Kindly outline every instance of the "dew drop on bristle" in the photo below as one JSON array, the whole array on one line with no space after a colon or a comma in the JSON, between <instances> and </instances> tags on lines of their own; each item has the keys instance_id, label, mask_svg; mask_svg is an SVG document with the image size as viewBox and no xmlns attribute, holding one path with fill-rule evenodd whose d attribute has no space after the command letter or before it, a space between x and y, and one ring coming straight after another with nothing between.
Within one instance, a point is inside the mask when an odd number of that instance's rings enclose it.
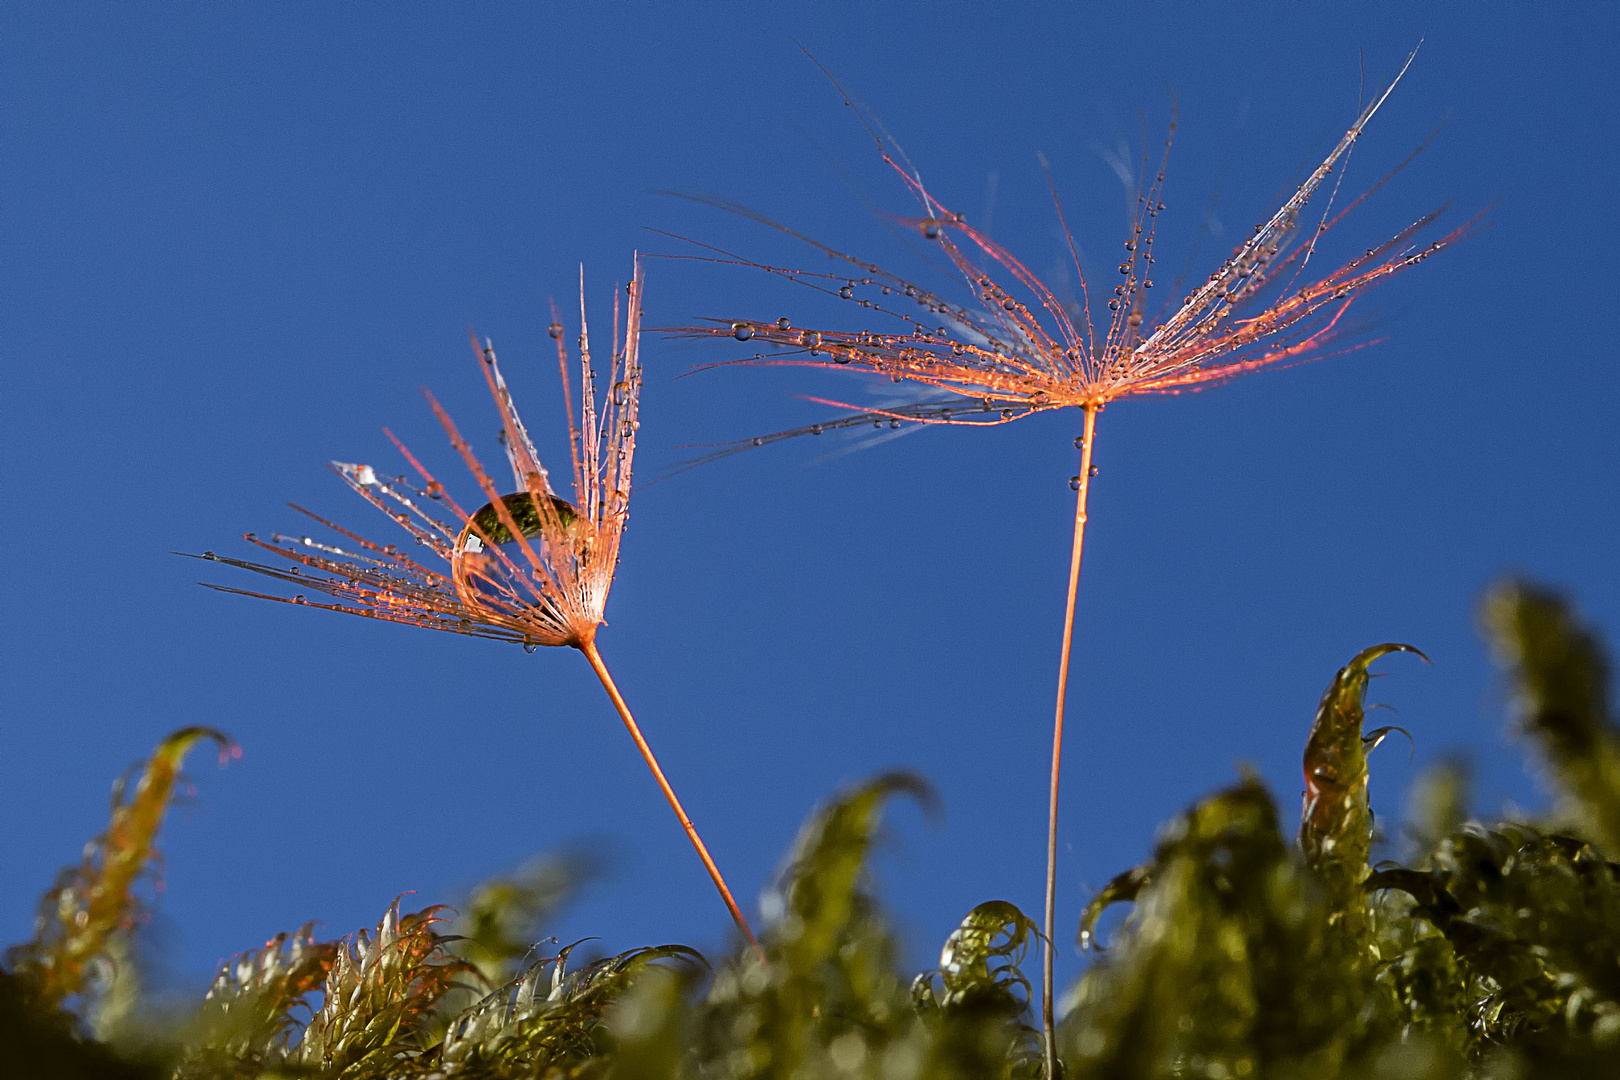
<instances>
[{"instance_id":1,"label":"dew drop on bristle","mask_svg":"<svg viewBox=\"0 0 1620 1080\"><path fill-rule=\"evenodd\" d=\"M204 560L213 561L217 561L217 557L213 551L204 551L201 556Z\"/></svg>"},{"instance_id":2,"label":"dew drop on bristle","mask_svg":"<svg viewBox=\"0 0 1620 1080\"><path fill-rule=\"evenodd\" d=\"M1084 436L1077 436L1074 440L1074 447L1078 450L1083 450L1084 446Z\"/></svg>"},{"instance_id":3,"label":"dew drop on bristle","mask_svg":"<svg viewBox=\"0 0 1620 1080\"><path fill-rule=\"evenodd\" d=\"M732 327L732 332L735 339L739 341L749 341L754 335L754 331L752 327L742 323L735 323Z\"/></svg>"},{"instance_id":4,"label":"dew drop on bristle","mask_svg":"<svg viewBox=\"0 0 1620 1080\"><path fill-rule=\"evenodd\" d=\"M244 535L244 539L250 542L257 542L258 538L256 533L248 533Z\"/></svg>"},{"instance_id":5,"label":"dew drop on bristle","mask_svg":"<svg viewBox=\"0 0 1620 1080\"><path fill-rule=\"evenodd\" d=\"M1089 469L1088 476L1095 477L1098 473L1099 469L1097 465L1092 465Z\"/></svg>"},{"instance_id":6,"label":"dew drop on bristle","mask_svg":"<svg viewBox=\"0 0 1620 1080\"><path fill-rule=\"evenodd\" d=\"M779 318L776 322L778 329L785 331L791 328L791 321L785 316Z\"/></svg>"},{"instance_id":7,"label":"dew drop on bristle","mask_svg":"<svg viewBox=\"0 0 1620 1080\"><path fill-rule=\"evenodd\" d=\"M839 289L839 296L844 299L851 299L853 294L853 288L847 285Z\"/></svg>"},{"instance_id":8,"label":"dew drop on bristle","mask_svg":"<svg viewBox=\"0 0 1620 1080\"><path fill-rule=\"evenodd\" d=\"M553 339L560 339L563 332L563 328L560 323L552 322L548 328L548 335Z\"/></svg>"},{"instance_id":9,"label":"dew drop on bristle","mask_svg":"<svg viewBox=\"0 0 1620 1080\"><path fill-rule=\"evenodd\" d=\"M938 239L941 234L941 229L938 223L934 222L927 222L923 228L923 234L927 239L932 240Z\"/></svg>"},{"instance_id":10,"label":"dew drop on bristle","mask_svg":"<svg viewBox=\"0 0 1620 1080\"><path fill-rule=\"evenodd\" d=\"M1071 490L1078 491L1081 485L1081 480L1080 476L1076 475L1070 478L1069 483Z\"/></svg>"},{"instance_id":11,"label":"dew drop on bristle","mask_svg":"<svg viewBox=\"0 0 1620 1080\"><path fill-rule=\"evenodd\" d=\"M292 603L301 605L307 603L305 596L301 594L297 594L292 599Z\"/></svg>"},{"instance_id":12,"label":"dew drop on bristle","mask_svg":"<svg viewBox=\"0 0 1620 1080\"><path fill-rule=\"evenodd\" d=\"M763 438L759 437L752 438L752 445L756 447L762 446L764 442Z\"/></svg>"},{"instance_id":13,"label":"dew drop on bristle","mask_svg":"<svg viewBox=\"0 0 1620 1080\"><path fill-rule=\"evenodd\" d=\"M534 654L540 646L536 642L525 641L522 646L525 653Z\"/></svg>"},{"instance_id":14,"label":"dew drop on bristle","mask_svg":"<svg viewBox=\"0 0 1620 1080\"><path fill-rule=\"evenodd\" d=\"M821 424L812 425L810 430L813 435L820 435L824 429Z\"/></svg>"},{"instance_id":15,"label":"dew drop on bristle","mask_svg":"<svg viewBox=\"0 0 1620 1080\"><path fill-rule=\"evenodd\" d=\"M1004 409L1001 413L1003 420L1010 420L1013 416L1013 410L1009 409Z\"/></svg>"}]
</instances>

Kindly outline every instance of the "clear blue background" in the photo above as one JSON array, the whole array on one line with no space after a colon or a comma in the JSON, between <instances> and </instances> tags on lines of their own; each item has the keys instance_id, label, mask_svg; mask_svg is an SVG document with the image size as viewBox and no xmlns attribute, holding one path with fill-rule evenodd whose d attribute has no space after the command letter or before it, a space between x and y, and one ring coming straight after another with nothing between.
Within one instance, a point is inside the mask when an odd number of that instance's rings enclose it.
<instances>
[{"instance_id":1,"label":"clear blue background","mask_svg":"<svg viewBox=\"0 0 1620 1080\"><path fill-rule=\"evenodd\" d=\"M1357 648L1390 638L1422 645L1435 665L1394 657L1376 690L1417 738L1375 757L1374 806L1391 822L1417 769L1460 747L1476 761L1479 810L1539 800L1504 730L1503 687L1474 628L1476 599L1492 579L1519 570L1565 589L1620 644L1615 351L1616 21L1609 5L808 5L12 4L0 14L0 428L12 563L4 578L0 939L25 937L36 896L104 823L108 782L178 725L212 723L240 739L245 757L223 772L196 756L197 797L170 818L160 927L181 980L312 916L334 935L374 920L398 891L442 901L533 853L596 837L612 864L554 931L618 948L669 940L718 947L729 930L721 908L583 660L211 594L194 582L255 583L168 551L250 552L239 534L301 527L290 498L387 540L391 527L321 468L332 457L396 467L382 425L460 477L417 388L429 385L492 456L494 416L464 340L469 323L495 339L545 454L563 456L546 300L569 302L583 260L599 327L634 250L679 251L643 226L673 229L783 264L824 265L788 239L654 190L718 191L906 273L930 273L863 205L910 210L849 112L792 41L811 48L898 138L936 191L1046 274L1062 254L1035 155L1046 152L1087 258L1106 271L1124 234L1125 198L1102 153L1162 136L1172 90L1181 103L1159 262L1179 266L1211 213L1222 233L1198 248L1201 273L1328 149L1357 110L1361 56L1375 83L1427 32L1427 44L1352 159L1346 193L1372 182L1450 116L1435 146L1333 234L1323 270L1449 198L1461 219L1502 193L1490 230L1366 298L1376 348L1190 397L1116 404L1103 418L1077 636L1064 819L1062 926L1071 928L1089 889L1147 855L1156 824L1254 762L1293 817L1302 743L1321 687ZM919 966L969 906L996 896L1039 910L1049 725L1068 546L1076 416L1049 415L993 431L929 431L817 464L835 437L759 450L640 493L601 646L720 863L751 902L813 805L843 784L898 766L930 777L948 809L939 824L899 809L877 871ZM682 460L679 445L744 437L817 417L794 393L864 395L853 379L810 372L679 373L733 351L647 338L641 476ZM847 317L762 274L656 260L648 268L649 325L731 316Z\"/></svg>"}]
</instances>

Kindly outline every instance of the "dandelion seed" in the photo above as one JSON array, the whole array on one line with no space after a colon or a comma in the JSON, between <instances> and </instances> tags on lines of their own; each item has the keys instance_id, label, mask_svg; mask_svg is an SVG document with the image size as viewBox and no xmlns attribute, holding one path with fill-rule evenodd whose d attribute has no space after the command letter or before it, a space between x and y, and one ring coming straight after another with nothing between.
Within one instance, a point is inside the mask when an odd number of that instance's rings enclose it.
<instances>
[{"instance_id":1,"label":"dandelion seed","mask_svg":"<svg viewBox=\"0 0 1620 1080\"><path fill-rule=\"evenodd\" d=\"M927 397L879 409L859 409L841 420L889 419L919 423L989 426L1071 406L1083 412L1080 471L1071 481L1077 500L1055 713L1049 811L1043 1014L1050 1076L1054 1074L1052 988L1057 796L1074 609L1083 542L1097 416L1112 399L1196 391L1266 367L1289 366L1325 356L1344 331L1343 318L1355 297L1463 239L1479 221L1477 217L1429 244L1415 240L1446 208L1426 213L1397 234L1318 280L1299 284L1324 234L1389 179L1389 175L1335 215L1330 206L1315 225L1303 225L1307 204L1349 152L1416 56L1415 50L1389 85L1367 105L1325 159L1284 203L1175 310L1152 318L1145 305L1163 183L1175 126L1172 122L1156 169L1145 154L1140 164L1135 218L1101 334L1091 320L1085 277L1054 186L1051 192L1082 290L1080 309L1072 311L1012 253L947 209L890 150L887 139L861 116L861 122L923 209L910 221L949 259L982 306L965 310L898 276L870 268L885 295L900 292L949 320L952 334L927 328L910 312L873 304L871 309L909 326L900 334L821 330L819 349L831 359L776 355L731 362L826 367L836 363L926 387ZM711 247L710 261L755 267L827 293L842 277L776 269ZM697 199L751 218L804 241L831 258L864 267L871 265L753 213L714 199ZM980 402L991 419L953 419L940 406L961 399ZM712 338L725 334L724 324L673 328L677 337ZM768 344L789 348L795 340L765 323L750 322ZM738 451L748 444L731 444L687 464L691 467ZM767 442L821 430L814 426L776 433ZM991 268L1012 280L1005 286L992 279Z\"/></svg>"},{"instance_id":2,"label":"dandelion seed","mask_svg":"<svg viewBox=\"0 0 1620 1080\"><path fill-rule=\"evenodd\" d=\"M472 342L503 423L499 433L518 490L503 494L445 410L429 394L429 404L479 486L484 506L466 512L398 439L387 435L419 476L421 489L404 478L384 481L370 465L335 462L331 466L356 494L387 514L445 566L438 570L294 506L355 546L355 552L298 538L245 539L295 565L289 569L214 555L210 558L331 596L331 603L208 585L222 591L520 644L530 651L540 646L570 646L585 654L738 926L752 943L755 937L640 731L595 645L626 524L642 382L639 346L643 276L638 259L630 284L620 347L619 303L615 300L614 345L605 397L599 403L584 308L583 271L581 275L580 406L575 413L563 327L555 314L548 333L556 342L569 419L574 501L557 494L514 405L491 344ZM454 517L438 517L440 505Z\"/></svg>"}]
</instances>

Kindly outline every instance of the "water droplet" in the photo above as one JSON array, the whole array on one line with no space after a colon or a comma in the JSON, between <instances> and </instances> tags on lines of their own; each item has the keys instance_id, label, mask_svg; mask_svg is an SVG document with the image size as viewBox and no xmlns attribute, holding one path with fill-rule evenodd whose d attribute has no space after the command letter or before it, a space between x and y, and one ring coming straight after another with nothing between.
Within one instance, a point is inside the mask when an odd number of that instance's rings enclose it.
<instances>
[{"instance_id":1,"label":"water droplet","mask_svg":"<svg viewBox=\"0 0 1620 1080\"><path fill-rule=\"evenodd\" d=\"M814 435L820 435L824 429L821 424L811 425L810 431Z\"/></svg>"},{"instance_id":2,"label":"water droplet","mask_svg":"<svg viewBox=\"0 0 1620 1080\"><path fill-rule=\"evenodd\" d=\"M1143 315L1139 312L1132 312L1127 319L1127 325L1134 329L1140 327L1143 320Z\"/></svg>"},{"instance_id":3,"label":"water droplet","mask_svg":"<svg viewBox=\"0 0 1620 1080\"><path fill-rule=\"evenodd\" d=\"M791 328L791 321L785 316L779 318L776 322L778 329L785 331Z\"/></svg>"},{"instance_id":4,"label":"water droplet","mask_svg":"<svg viewBox=\"0 0 1620 1080\"><path fill-rule=\"evenodd\" d=\"M526 653L533 654L540 647L537 642L525 641L523 644L523 649Z\"/></svg>"},{"instance_id":5,"label":"water droplet","mask_svg":"<svg viewBox=\"0 0 1620 1080\"><path fill-rule=\"evenodd\" d=\"M297 594L292 599L293 604L306 604L307 601L303 594Z\"/></svg>"},{"instance_id":6,"label":"water droplet","mask_svg":"<svg viewBox=\"0 0 1620 1080\"><path fill-rule=\"evenodd\" d=\"M897 419L891 419L889 422L889 427L892 429L899 429L900 425L900 421Z\"/></svg>"},{"instance_id":7,"label":"water droplet","mask_svg":"<svg viewBox=\"0 0 1620 1080\"><path fill-rule=\"evenodd\" d=\"M1001 414L1004 420L1010 420L1013 416L1013 410L1009 409L1004 409Z\"/></svg>"},{"instance_id":8,"label":"water droplet","mask_svg":"<svg viewBox=\"0 0 1620 1080\"><path fill-rule=\"evenodd\" d=\"M852 286L847 285L839 289L839 296L844 299L850 299L853 294L853 290Z\"/></svg>"},{"instance_id":9,"label":"water droplet","mask_svg":"<svg viewBox=\"0 0 1620 1080\"><path fill-rule=\"evenodd\" d=\"M258 540L257 533L251 533L244 534L244 539L250 542L257 542Z\"/></svg>"},{"instance_id":10,"label":"water droplet","mask_svg":"<svg viewBox=\"0 0 1620 1080\"><path fill-rule=\"evenodd\" d=\"M1015 310L1018 306L1017 302L1011 298L1009 298L1002 302L1003 309L1010 312Z\"/></svg>"},{"instance_id":11,"label":"water droplet","mask_svg":"<svg viewBox=\"0 0 1620 1080\"><path fill-rule=\"evenodd\" d=\"M1078 450L1083 450L1084 446L1084 436L1076 436L1074 440L1074 447Z\"/></svg>"},{"instance_id":12,"label":"water droplet","mask_svg":"<svg viewBox=\"0 0 1620 1080\"><path fill-rule=\"evenodd\" d=\"M213 561L217 561L217 557L213 551L204 551L201 557L206 560Z\"/></svg>"},{"instance_id":13,"label":"water droplet","mask_svg":"<svg viewBox=\"0 0 1620 1080\"><path fill-rule=\"evenodd\" d=\"M1128 262L1122 262L1118 268L1119 273L1123 275L1128 275L1131 270L1131 264Z\"/></svg>"},{"instance_id":14,"label":"water droplet","mask_svg":"<svg viewBox=\"0 0 1620 1080\"><path fill-rule=\"evenodd\" d=\"M734 338L739 341L746 341L751 339L754 335L754 329L746 324L742 323L733 323L732 330Z\"/></svg>"},{"instance_id":15,"label":"water droplet","mask_svg":"<svg viewBox=\"0 0 1620 1080\"><path fill-rule=\"evenodd\" d=\"M840 364L847 364L851 362L851 358L843 355L835 355L833 358L835 363ZM813 355L816 350L812 350Z\"/></svg>"},{"instance_id":16,"label":"water droplet","mask_svg":"<svg viewBox=\"0 0 1620 1080\"><path fill-rule=\"evenodd\" d=\"M1125 250L1130 251L1136 251L1136 244L1134 240L1131 241L1126 241L1124 245Z\"/></svg>"},{"instance_id":17,"label":"water droplet","mask_svg":"<svg viewBox=\"0 0 1620 1080\"><path fill-rule=\"evenodd\" d=\"M1109 300L1108 307L1111 310L1116 310L1120 307L1120 302L1117 298Z\"/></svg>"},{"instance_id":18,"label":"water droplet","mask_svg":"<svg viewBox=\"0 0 1620 1080\"><path fill-rule=\"evenodd\" d=\"M554 322L548 326L548 335L553 339L560 339L564 330L560 323Z\"/></svg>"},{"instance_id":19,"label":"water droplet","mask_svg":"<svg viewBox=\"0 0 1620 1080\"><path fill-rule=\"evenodd\" d=\"M821 340L821 335L817 332L806 330L800 336L800 344L812 348L819 345Z\"/></svg>"},{"instance_id":20,"label":"water droplet","mask_svg":"<svg viewBox=\"0 0 1620 1080\"><path fill-rule=\"evenodd\" d=\"M525 547L538 558L554 562L583 557L595 534L573 505L555 496L534 497L528 490L502 496L499 510L494 503L486 504L470 517L456 541L452 567L458 589L467 588L507 606L512 604L514 573L528 573L523 569L530 561Z\"/></svg>"},{"instance_id":21,"label":"water droplet","mask_svg":"<svg viewBox=\"0 0 1620 1080\"><path fill-rule=\"evenodd\" d=\"M752 439L752 445L756 447L763 445L764 441L762 437L756 437Z\"/></svg>"},{"instance_id":22,"label":"water droplet","mask_svg":"<svg viewBox=\"0 0 1620 1080\"><path fill-rule=\"evenodd\" d=\"M941 234L941 228L937 222L930 221L924 224L923 229L923 234L927 239L932 240L938 239Z\"/></svg>"},{"instance_id":23,"label":"water droplet","mask_svg":"<svg viewBox=\"0 0 1620 1080\"><path fill-rule=\"evenodd\" d=\"M1093 477L1097 475L1099 470L1097 465L1092 465L1089 469L1088 476Z\"/></svg>"},{"instance_id":24,"label":"water droplet","mask_svg":"<svg viewBox=\"0 0 1620 1080\"><path fill-rule=\"evenodd\" d=\"M1070 478L1069 483L1071 490L1078 491L1081 485L1081 480L1080 476L1076 475Z\"/></svg>"}]
</instances>

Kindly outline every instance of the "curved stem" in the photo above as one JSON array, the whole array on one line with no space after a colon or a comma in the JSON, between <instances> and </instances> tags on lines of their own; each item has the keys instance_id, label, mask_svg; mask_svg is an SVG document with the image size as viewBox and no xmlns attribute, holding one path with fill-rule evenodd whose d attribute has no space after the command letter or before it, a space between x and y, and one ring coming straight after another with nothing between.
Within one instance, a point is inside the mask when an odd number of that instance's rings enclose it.
<instances>
[{"instance_id":1,"label":"curved stem","mask_svg":"<svg viewBox=\"0 0 1620 1080\"><path fill-rule=\"evenodd\" d=\"M1058 806L1064 714L1078 581L1082 555L1097 405L1085 405L1083 409L1084 425L1069 579L1056 702L1050 782L1045 904L1043 926L1043 1000L1042 1004L1043 1044L1047 1080L1058 1080L1059 1072L1055 1035L1054 974L1054 945Z\"/></svg>"},{"instance_id":2,"label":"curved stem","mask_svg":"<svg viewBox=\"0 0 1620 1080\"><path fill-rule=\"evenodd\" d=\"M593 641L587 640L577 646L590 663L615 706L633 740L719 892L733 920L751 944L761 960L765 959L763 951L732 895L721 874L668 781L605 665Z\"/></svg>"}]
</instances>

